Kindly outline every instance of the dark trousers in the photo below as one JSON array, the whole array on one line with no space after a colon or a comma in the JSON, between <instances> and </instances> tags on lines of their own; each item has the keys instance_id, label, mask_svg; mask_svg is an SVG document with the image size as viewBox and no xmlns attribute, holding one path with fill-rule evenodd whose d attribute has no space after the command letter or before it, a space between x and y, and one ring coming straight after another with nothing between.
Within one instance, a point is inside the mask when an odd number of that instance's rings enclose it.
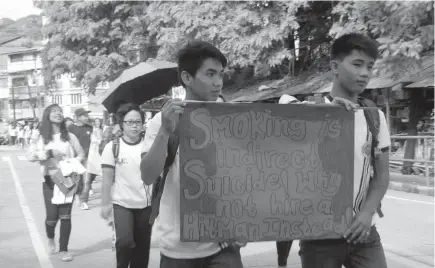
<instances>
[{"instance_id":1,"label":"dark trousers","mask_svg":"<svg viewBox=\"0 0 435 268\"><path fill-rule=\"evenodd\" d=\"M228 247L213 255L207 257L194 259L176 259L170 258L161 254L160 268L176 268L180 267L185 268L243 268L243 265L241 261L240 248Z\"/></svg>"},{"instance_id":2,"label":"dark trousers","mask_svg":"<svg viewBox=\"0 0 435 268\"><path fill-rule=\"evenodd\" d=\"M71 218L72 204L62 204L60 205L52 204L51 200L53 196L53 191L54 183L50 176L44 176L45 182L43 182L43 193L46 211L46 218L45 225L47 237L50 239L54 239L55 235L55 228L58 221L60 218L60 227L59 250L60 252L64 251L68 251L68 245L72 226L71 225Z\"/></svg>"},{"instance_id":3,"label":"dark trousers","mask_svg":"<svg viewBox=\"0 0 435 268\"><path fill-rule=\"evenodd\" d=\"M147 207L143 209L130 209L114 204L113 207L114 223L116 239L115 245L116 251L117 268L144 268L148 267L150 248L151 233L152 227L149 223L149 220L151 212L151 207Z\"/></svg>"},{"instance_id":4,"label":"dark trousers","mask_svg":"<svg viewBox=\"0 0 435 268\"><path fill-rule=\"evenodd\" d=\"M96 174L88 173L86 173L85 176L85 180L83 186L83 190L81 194L81 201L87 203L89 199L89 193L92 187L92 184L96 177Z\"/></svg>"},{"instance_id":5,"label":"dark trousers","mask_svg":"<svg viewBox=\"0 0 435 268\"><path fill-rule=\"evenodd\" d=\"M375 227L372 227L370 234L365 243L353 244L349 244L345 239L331 240L305 241L300 242L300 255L303 268L341 268L343 264L347 268L387 268L386 259L379 235Z\"/></svg>"},{"instance_id":6,"label":"dark trousers","mask_svg":"<svg viewBox=\"0 0 435 268\"><path fill-rule=\"evenodd\" d=\"M81 197L83 193L84 187L84 181L86 173L85 174L79 175L79 179L80 178L77 184L76 195L75 197L78 197L80 200L81 202Z\"/></svg>"},{"instance_id":7,"label":"dark trousers","mask_svg":"<svg viewBox=\"0 0 435 268\"><path fill-rule=\"evenodd\" d=\"M293 241L291 240L289 241L277 241L276 244L278 259L278 266L285 266L287 265L287 261L292 244Z\"/></svg>"}]
</instances>

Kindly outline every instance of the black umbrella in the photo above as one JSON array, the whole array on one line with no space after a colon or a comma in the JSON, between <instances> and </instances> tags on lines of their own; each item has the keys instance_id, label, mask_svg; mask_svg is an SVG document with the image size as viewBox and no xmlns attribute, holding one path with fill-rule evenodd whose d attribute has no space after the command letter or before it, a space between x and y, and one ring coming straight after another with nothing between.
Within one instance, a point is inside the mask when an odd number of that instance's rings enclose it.
<instances>
[{"instance_id":1,"label":"black umbrella","mask_svg":"<svg viewBox=\"0 0 435 268\"><path fill-rule=\"evenodd\" d=\"M177 65L174 63L163 61L156 61L143 62L122 72L120 76L112 82L109 89L100 97L98 99L103 99L102 103L110 113L116 112L118 106L123 103L134 103L140 105L151 99L167 93L172 87L178 85L178 76Z\"/></svg>"}]
</instances>

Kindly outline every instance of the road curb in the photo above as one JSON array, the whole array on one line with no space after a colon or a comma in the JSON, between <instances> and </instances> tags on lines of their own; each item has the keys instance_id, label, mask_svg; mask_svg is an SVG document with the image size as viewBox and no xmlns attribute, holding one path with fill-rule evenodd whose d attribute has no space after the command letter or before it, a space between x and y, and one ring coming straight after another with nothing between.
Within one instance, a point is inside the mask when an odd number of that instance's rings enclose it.
<instances>
[{"instance_id":1,"label":"road curb","mask_svg":"<svg viewBox=\"0 0 435 268\"><path fill-rule=\"evenodd\" d=\"M434 187L415 185L411 183L406 183L390 181L389 186L388 188L394 190L417 194L430 196L434 196Z\"/></svg>"}]
</instances>

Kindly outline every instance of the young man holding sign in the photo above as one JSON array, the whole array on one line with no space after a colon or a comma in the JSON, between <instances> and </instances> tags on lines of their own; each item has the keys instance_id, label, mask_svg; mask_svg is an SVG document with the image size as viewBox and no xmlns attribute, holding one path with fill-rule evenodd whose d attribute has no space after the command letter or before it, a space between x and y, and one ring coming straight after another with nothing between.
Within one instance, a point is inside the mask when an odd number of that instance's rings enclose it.
<instances>
[{"instance_id":1,"label":"young man holding sign","mask_svg":"<svg viewBox=\"0 0 435 268\"><path fill-rule=\"evenodd\" d=\"M354 193L354 216L352 224L345 233L343 239L331 240L301 241L300 254L303 268L339 268L343 265L347 268L386 268L387 266L383 248L375 225L375 221L378 215L382 216L380 209L380 203L386 192L389 182L389 156L390 138L384 114L376 109L366 107L365 109L356 109L355 114ZM371 77L374 63L378 55L378 48L375 41L364 35L353 33L344 35L334 41L331 51L331 65L334 77L332 90L329 96L325 99L325 103L331 103L332 99L343 98L349 103L340 103L348 106L367 106L368 101L358 97L365 89Z\"/></svg>"},{"instance_id":2,"label":"young man holding sign","mask_svg":"<svg viewBox=\"0 0 435 268\"><path fill-rule=\"evenodd\" d=\"M160 247L161 255L160 268L180 267L187 268L242 268L240 252L237 247L226 247L218 243L190 242L180 242L180 179L178 150L178 122L185 106L182 101L173 99L167 102L162 109L149 123L142 152L144 155L141 162L142 179L146 185L154 184L163 171L163 175L158 187L161 192L157 193L157 198L152 201L154 216L157 208L160 212L157 227L161 234ZM180 80L186 91L186 100L199 101L217 101L223 85L223 71L227 63L226 57L214 46L206 42L194 41L179 51L178 62ZM159 193L161 194L160 210L158 202Z\"/></svg>"}]
</instances>

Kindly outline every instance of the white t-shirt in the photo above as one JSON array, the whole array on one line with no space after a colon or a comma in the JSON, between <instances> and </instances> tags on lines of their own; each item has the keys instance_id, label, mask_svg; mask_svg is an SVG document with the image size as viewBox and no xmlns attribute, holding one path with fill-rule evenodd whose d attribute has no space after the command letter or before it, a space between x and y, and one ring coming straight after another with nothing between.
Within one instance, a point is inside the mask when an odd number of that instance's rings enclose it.
<instances>
[{"instance_id":1,"label":"white t-shirt","mask_svg":"<svg viewBox=\"0 0 435 268\"><path fill-rule=\"evenodd\" d=\"M362 109L358 109L355 113L354 148L354 193L353 191L354 207L353 212L357 213L365 202L369 185L371 175L373 171L371 164L371 152L372 136L365 118L364 112ZM380 122L378 138L378 148L381 149L389 147L391 143L390 136L384 113L380 110L378 110L379 114ZM373 225L378 217L376 212L373 218ZM330 101L325 97L325 103L330 103Z\"/></svg>"},{"instance_id":2,"label":"white t-shirt","mask_svg":"<svg viewBox=\"0 0 435 268\"><path fill-rule=\"evenodd\" d=\"M162 254L168 257L178 259L190 259L207 257L219 252L220 248L218 243L210 242L180 242L180 197L179 156L177 150L177 154L173 164L169 170L165 183L160 205L159 214L159 219L156 226L161 234L160 246L160 250ZM146 132L144 145L141 152L145 153L148 152L152 145L161 126L161 113L159 112L150 120Z\"/></svg>"},{"instance_id":3,"label":"white t-shirt","mask_svg":"<svg viewBox=\"0 0 435 268\"><path fill-rule=\"evenodd\" d=\"M17 129L15 128L11 125L9 127L9 135L14 137L15 136L17 135Z\"/></svg>"},{"instance_id":4,"label":"white t-shirt","mask_svg":"<svg viewBox=\"0 0 435 268\"><path fill-rule=\"evenodd\" d=\"M20 138L24 138L25 130L24 128L20 128L22 129L17 129L17 137Z\"/></svg>"},{"instance_id":5,"label":"white t-shirt","mask_svg":"<svg viewBox=\"0 0 435 268\"><path fill-rule=\"evenodd\" d=\"M135 144L131 144L126 142L120 137L118 161L116 161L113 154L112 147L113 141L109 142L105 147L101 156L101 163L102 167L106 166L115 167L115 176L114 183L112 187L112 203L128 208L139 209L147 207L151 205L152 185L147 186L142 182L140 171L141 151L144 141L142 140Z\"/></svg>"}]
</instances>

